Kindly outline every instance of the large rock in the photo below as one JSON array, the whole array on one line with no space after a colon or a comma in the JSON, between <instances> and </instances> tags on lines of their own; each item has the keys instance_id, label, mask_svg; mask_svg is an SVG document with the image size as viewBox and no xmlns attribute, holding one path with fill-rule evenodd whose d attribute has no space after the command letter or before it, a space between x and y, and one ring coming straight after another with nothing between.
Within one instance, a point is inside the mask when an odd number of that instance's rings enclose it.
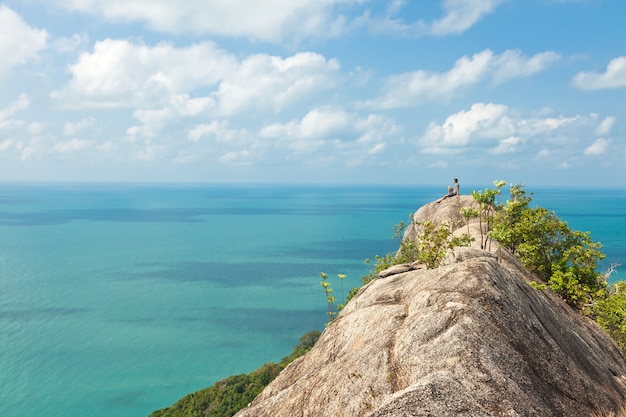
<instances>
[{"instance_id":1,"label":"large rock","mask_svg":"<svg viewBox=\"0 0 626 417\"><path fill-rule=\"evenodd\" d=\"M478 209L479 205L470 195L461 195L447 198L439 202L434 202L424 205L415 212L412 217L412 224L408 225L404 234L404 238L411 239L416 239L422 229L419 225L427 220L437 225L444 223L448 224L452 229L456 229L460 228L464 225L466 225L466 221L461 214L461 207L472 207Z\"/></svg>"},{"instance_id":2,"label":"large rock","mask_svg":"<svg viewBox=\"0 0 626 417\"><path fill-rule=\"evenodd\" d=\"M503 256L474 248L460 248L450 264L436 269L411 271L376 280L361 289L332 324L327 327L312 350L286 368L238 417L370 416L375 417L440 416L549 416L588 417L597 412L615 411L626 402L626 362L621 350L593 321L579 314L550 292L536 290L527 283L527 274L511 256Z\"/></svg>"}]
</instances>

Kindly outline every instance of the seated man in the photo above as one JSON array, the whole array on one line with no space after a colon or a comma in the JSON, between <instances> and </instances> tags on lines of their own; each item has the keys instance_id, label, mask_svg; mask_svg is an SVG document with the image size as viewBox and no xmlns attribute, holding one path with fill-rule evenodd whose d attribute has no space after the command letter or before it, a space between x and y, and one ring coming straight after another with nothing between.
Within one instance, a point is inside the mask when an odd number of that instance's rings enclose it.
<instances>
[{"instance_id":1,"label":"seated man","mask_svg":"<svg viewBox=\"0 0 626 417\"><path fill-rule=\"evenodd\" d=\"M460 195L460 186L457 178L454 178L454 187L450 186L448 186L448 193L435 202L437 202L438 203L449 197L457 196Z\"/></svg>"}]
</instances>

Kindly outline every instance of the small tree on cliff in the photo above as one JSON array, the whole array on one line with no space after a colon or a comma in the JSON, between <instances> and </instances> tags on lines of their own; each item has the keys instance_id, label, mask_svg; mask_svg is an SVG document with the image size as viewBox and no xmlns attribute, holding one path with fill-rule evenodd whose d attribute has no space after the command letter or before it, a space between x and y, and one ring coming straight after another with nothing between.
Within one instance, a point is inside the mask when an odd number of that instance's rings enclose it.
<instances>
[{"instance_id":1,"label":"small tree on cliff","mask_svg":"<svg viewBox=\"0 0 626 417\"><path fill-rule=\"evenodd\" d=\"M493 214L489 224L491 228L487 235L517 256L523 264L547 283L551 289L572 305L580 309L585 309L601 296L607 284L597 269L598 262L604 258L601 244L591 240L589 232L574 231L553 212L541 207L535 208L530 207L531 198L524 192L522 185L518 184L511 187L511 200L493 209ZM498 195L499 188L483 195Z\"/></svg>"}]
</instances>

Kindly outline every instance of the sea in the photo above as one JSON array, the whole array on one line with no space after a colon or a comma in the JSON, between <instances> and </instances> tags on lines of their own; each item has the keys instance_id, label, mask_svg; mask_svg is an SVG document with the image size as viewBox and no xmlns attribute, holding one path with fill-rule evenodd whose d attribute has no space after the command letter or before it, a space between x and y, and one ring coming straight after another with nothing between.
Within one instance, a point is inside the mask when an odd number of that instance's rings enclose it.
<instances>
[{"instance_id":1,"label":"sea","mask_svg":"<svg viewBox=\"0 0 626 417\"><path fill-rule=\"evenodd\" d=\"M408 221L411 213L445 193L444 186L373 186L138 184L58 184L0 183L0 417L143 417L229 375L248 373L269 361L276 362L289 354L305 332L325 329L327 304L318 273L327 273L339 302L372 268L364 261L396 250L399 243L392 238L394 225ZM626 190L526 187L533 192L533 204L551 209L574 229L591 232L592 239L602 242L607 256L599 267L605 271L611 264L621 264L610 280L626 279ZM337 274L347 274L346 280L338 280ZM488 184L464 189L484 189Z\"/></svg>"}]
</instances>

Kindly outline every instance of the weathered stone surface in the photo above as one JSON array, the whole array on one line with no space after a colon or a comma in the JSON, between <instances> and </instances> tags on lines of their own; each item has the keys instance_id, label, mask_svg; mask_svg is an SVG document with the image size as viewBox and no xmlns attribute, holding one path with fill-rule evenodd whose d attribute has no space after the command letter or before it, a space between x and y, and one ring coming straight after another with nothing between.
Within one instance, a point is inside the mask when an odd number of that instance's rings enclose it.
<instances>
[{"instance_id":1,"label":"weathered stone surface","mask_svg":"<svg viewBox=\"0 0 626 417\"><path fill-rule=\"evenodd\" d=\"M537 290L528 285L526 274L513 257L503 253L492 253L475 248L458 248L451 264L436 269L411 271L376 280L361 289L323 334L312 350L286 368L249 407L239 412L236 417L353 416L391 417L422 416L495 416L544 417L549 416L588 417L597 411L617 410L626 400L626 362L621 350L595 323L572 309L550 292Z\"/></svg>"},{"instance_id":2,"label":"weathered stone surface","mask_svg":"<svg viewBox=\"0 0 626 417\"><path fill-rule=\"evenodd\" d=\"M417 264L413 264L406 263L402 264L394 265L378 273L379 277L383 278L401 273L407 272L413 270L420 269L424 266Z\"/></svg>"},{"instance_id":3,"label":"weathered stone surface","mask_svg":"<svg viewBox=\"0 0 626 417\"><path fill-rule=\"evenodd\" d=\"M424 205L415 212L412 217L413 223L408 226L404 234L404 238L415 239L421 229L419 225L425 221L430 221L437 225L445 222L454 229L460 228L465 225L465 221L460 212L462 207L466 206L469 207L479 208L478 204L470 195L462 195L447 198L439 203L434 202Z\"/></svg>"}]
</instances>

